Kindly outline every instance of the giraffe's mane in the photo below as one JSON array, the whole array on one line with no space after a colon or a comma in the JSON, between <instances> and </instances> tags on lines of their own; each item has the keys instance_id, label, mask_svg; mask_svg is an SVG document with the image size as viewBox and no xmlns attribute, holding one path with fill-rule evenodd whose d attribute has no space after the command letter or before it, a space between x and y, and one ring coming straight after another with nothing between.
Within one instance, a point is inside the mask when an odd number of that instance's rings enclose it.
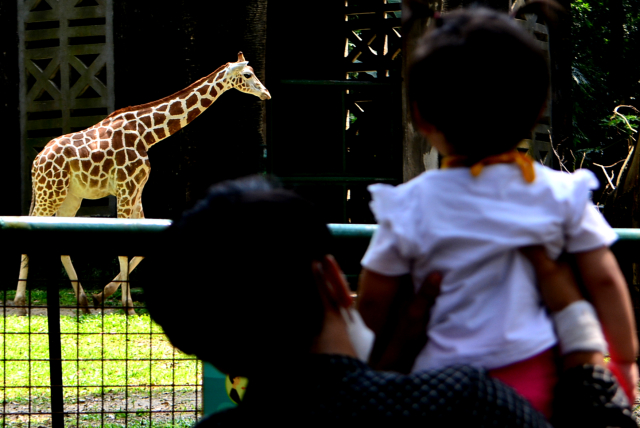
<instances>
[{"instance_id":1,"label":"giraffe's mane","mask_svg":"<svg viewBox=\"0 0 640 428\"><path fill-rule=\"evenodd\" d=\"M208 75L198 80L187 87L171 95L162 98L158 100L138 105L122 108L113 112L105 118L112 118L120 114L140 110L161 104L175 98L181 94L187 92L191 92L192 89L202 84L202 82L206 80L228 66L230 63L226 63Z\"/></svg>"}]
</instances>

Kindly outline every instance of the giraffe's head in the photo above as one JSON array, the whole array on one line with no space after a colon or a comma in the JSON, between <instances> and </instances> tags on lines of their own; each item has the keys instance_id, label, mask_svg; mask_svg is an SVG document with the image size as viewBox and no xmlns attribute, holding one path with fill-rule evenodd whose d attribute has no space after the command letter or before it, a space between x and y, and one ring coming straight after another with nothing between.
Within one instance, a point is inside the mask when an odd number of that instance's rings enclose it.
<instances>
[{"instance_id":1,"label":"giraffe's head","mask_svg":"<svg viewBox=\"0 0 640 428\"><path fill-rule=\"evenodd\" d=\"M238 52L238 62L229 63L227 76L230 82L230 86L244 92L257 96L262 100L266 100L272 98L269 92L255 75L252 67L248 66L248 61L245 60L242 52Z\"/></svg>"}]
</instances>

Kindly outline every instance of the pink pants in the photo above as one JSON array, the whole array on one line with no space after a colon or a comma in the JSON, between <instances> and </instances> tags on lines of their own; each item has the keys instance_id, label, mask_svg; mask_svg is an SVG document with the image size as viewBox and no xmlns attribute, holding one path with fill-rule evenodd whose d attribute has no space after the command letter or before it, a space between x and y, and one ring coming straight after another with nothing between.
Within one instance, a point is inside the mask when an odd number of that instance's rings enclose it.
<instances>
[{"instance_id":1,"label":"pink pants","mask_svg":"<svg viewBox=\"0 0 640 428\"><path fill-rule=\"evenodd\" d=\"M558 380L558 369L556 363L554 348L551 348L525 360L510 365L488 371L490 375L515 389L521 395L527 399L535 409L539 411L548 418L551 416L553 393L556 384Z\"/></svg>"}]
</instances>

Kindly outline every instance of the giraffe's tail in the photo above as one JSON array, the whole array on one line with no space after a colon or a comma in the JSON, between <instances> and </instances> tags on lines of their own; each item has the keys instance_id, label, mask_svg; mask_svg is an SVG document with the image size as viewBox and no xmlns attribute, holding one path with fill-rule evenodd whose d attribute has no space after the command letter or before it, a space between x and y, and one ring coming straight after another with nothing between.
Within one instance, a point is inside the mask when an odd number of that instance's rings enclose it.
<instances>
[{"instance_id":1,"label":"giraffe's tail","mask_svg":"<svg viewBox=\"0 0 640 428\"><path fill-rule=\"evenodd\" d=\"M34 210L35 202L35 189L33 185L32 183L32 195L30 207L28 216L32 216Z\"/></svg>"}]
</instances>

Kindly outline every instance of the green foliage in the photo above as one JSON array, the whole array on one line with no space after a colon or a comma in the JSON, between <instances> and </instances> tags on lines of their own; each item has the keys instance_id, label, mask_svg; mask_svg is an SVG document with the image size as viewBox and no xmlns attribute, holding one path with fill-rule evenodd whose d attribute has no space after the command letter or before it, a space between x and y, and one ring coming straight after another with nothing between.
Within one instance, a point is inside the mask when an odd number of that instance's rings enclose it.
<instances>
[{"instance_id":1,"label":"green foliage","mask_svg":"<svg viewBox=\"0 0 640 428\"><path fill-rule=\"evenodd\" d=\"M620 104L635 105L640 87L638 77L640 73L640 61L637 53L640 49L640 18L638 14L640 0L620 0L622 8L618 9L614 8L613 0L578 0L571 3L572 23L571 39L574 44L574 59L572 71L573 83L571 96L573 101L573 151L587 153L587 159L605 156L604 150L609 149L611 161L627 154L627 141L630 131L622 126L623 120L619 115L611 119L613 109ZM635 116L626 116L630 122L637 123ZM623 110L620 114L631 113Z\"/></svg>"}]
</instances>

